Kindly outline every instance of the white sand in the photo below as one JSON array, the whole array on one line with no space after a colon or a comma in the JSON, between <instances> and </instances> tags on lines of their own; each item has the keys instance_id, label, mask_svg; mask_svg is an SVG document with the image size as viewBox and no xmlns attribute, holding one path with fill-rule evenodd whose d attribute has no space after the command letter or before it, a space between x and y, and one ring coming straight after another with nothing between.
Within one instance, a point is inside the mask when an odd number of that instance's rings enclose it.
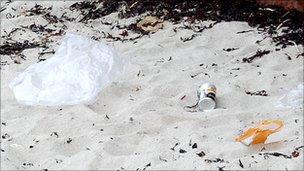
<instances>
[{"instance_id":1,"label":"white sand","mask_svg":"<svg viewBox=\"0 0 304 171\"><path fill-rule=\"evenodd\" d=\"M104 38L100 40L114 46L123 57L130 58L133 67L117 82L111 84L102 91L94 104L56 107L30 107L17 103L8 85L12 79L30 65L38 61L38 52L42 52L41 48L25 50L26 60L21 60L21 64L14 64L9 56L2 56L1 61L6 61L10 64L1 67L1 135L7 133L10 137L1 140L1 169L47 169L51 170L72 169L109 169L113 170L156 169L212 169L237 170L241 169L252 170L294 170L303 168L303 148L299 149L299 157L288 159L281 157L258 155L267 152L277 152L290 155L296 147L303 146L303 107L291 108L277 108L276 104L279 98L285 93L284 89L291 89L303 83L303 57L295 58L298 53L295 45L276 52L275 46L268 37L259 45L254 42L266 36L242 22L222 22L209 29L205 30L192 40L187 42L182 42L179 37L187 37L193 34L192 30L179 29L179 25L166 22L164 29L139 39L137 43L129 42L110 42ZM261 144L248 147L233 140L245 128L264 119L282 119L286 125L282 133L285 141L265 145ZM3 30L9 32L12 28L35 23L43 25L48 23L40 16L21 16L9 19L5 18L7 13L18 14L34 6L35 2L17 1L8 5L6 10L1 13L1 35L5 34ZM208 112L191 112L183 108L196 103L196 91L199 85L208 81L214 82L218 89L218 108ZM100 36L97 30L117 35L123 30L110 30L110 26L101 24L100 20L112 22L128 23L128 20L117 20L116 13L105 18L96 20L88 24L73 22L64 22L67 26L66 32L73 32L83 35ZM73 17L79 14L68 10L68 6L75 2L59 2L38 2L46 6L53 6L52 14L59 16L65 11ZM27 30L14 32L13 40L41 40L42 36ZM252 56L257 49L271 50L271 53L249 63L242 63L242 58ZM266 90L269 96L251 96L246 94L244 90L251 91ZM53 36L51 45L57 47L61 36ZM207 163L206 159L214 160L217 158L224 159L224 162ZM62 24L58 23L56 28L51 24L46 27L58 30ZM237 32L251 29L255 31L236 35ZM230 52L223 51L224 48L240 48ZM207 155L200 157L196 154L202 151ZM197 143L197 148L193 149L189 144ZM288 60L285 53L289 54L293 59ZM187 153L179 153L180 149L184 149ZM202 73L193 78L189 75ZM240 167L239 160L243 163L244 168ZM304 47L298 46L301 53ZM177 143L174 151L170 149ZM177 34L172 30L177 27ZM13 12L12 7L18 9ZM208 25L210 21L202 23ZM218 66L211 66L214 62ZM44 55L48 58L53 55ZM69 137L71 142L67 143Z\"/></svg>"}]
</instances>

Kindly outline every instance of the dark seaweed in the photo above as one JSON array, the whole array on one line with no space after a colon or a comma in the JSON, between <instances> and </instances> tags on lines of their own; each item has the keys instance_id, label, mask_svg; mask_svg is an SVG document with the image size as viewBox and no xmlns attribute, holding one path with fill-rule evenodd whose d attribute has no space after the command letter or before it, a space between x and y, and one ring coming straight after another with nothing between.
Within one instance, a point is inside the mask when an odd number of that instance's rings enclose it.
<instances>
[{"instance_id":1,"label":"dark seaweed","mask_svg":"<svg viewBox=\"0 0 304 171\"><path fill-rule=\"evenodd\" d=\"M58 16L52 15L49 13L46 14L42 17L47 20L49 23L50 24L61 22L62 24L64 21L62 19L57 17Z\"/></svg>"},{"instance_id":2,"label":"dark seaweed","mask_svg":"<svg viewBox=\"0 0 304 171\"><path fill-rule=\"evenodd\" d=\"M179 153L186 153L187 151L183 149L181 149L180 148Z\"/></svg>"},{"instance_id":3,"label":"dark seaweed","mask_svg":"<svg viewBox=\"0 0 304 171\"><path fill-rule=\"evenodd\" d=\"M250 63L256 58L261 58L261 57L270 53L270 50L262 50L264 51L260 50L257 50L256 54L252 56L247 58L243 58L242 61L245 62Z\"/></svg>"},{"instance_id":4,"label":"dark seaweed","mask_svg":"<svg viewBox=\"0 0 304 171\"><path fill-rule=\"evenodd\" d=\"M39 15L49 13L50 10L52 10L52 7L47 8L40 5L36 4L34 7L28 10L26 10L28 16Z\"/></svg>"},{"instance_id":5,"label":"dark seaweed","mask_svg":"<svg viewBox=\"0 0 304 171\"><path fill-rule=\"evenodd\" d=\"M199 35L196 34L191 35L190 37L186 37L184 38L180 37L180 40L184 42L190 41L191 40L195 37Z\"/></svg>"},{"instance_id":6,"label":"dark seaweed","mask_svg":"<svg viewBox=\"0 0 304 171\"><path fill-rule=\"evenodd\" d=\"M291 60L292 59L291 56L286 53L284 54L286 55L288 60Z\"/></svg>"},{"instance_id":7,"label":"dark seaweed","mask_svg":"<svg viewBox=\"0 0 304 171\"><path fill-rule=\"evenodd\" d=\"M3 38L7 39L11 39L12 34L19 30L26 31L24 29L20 28L15 28L13 29L8 33L5 31L7 34L4 36L0 36Z\"/></svg>"},{"instance_id":8,"label":"dark seaweed","mask_svg":"<svg viewBox=\"0 0 304 171\"><path fill-rule=\"evenodd\" d=\"M22 42L4 42L4 44L0 46L0 55L6 55L19 54L24 50L34 48L40 47L44 47L46 46L38 42L30 42L26 40Z\"/></svg>"},{"instance_id":9,"label":"dark seaweed","mask_svg":"<svg viewBox=\"0 0 304 171\"><path fill-rule=\"evenodd\" d=\"M304 52L300 54L295 57L297 58L301 56L304 57Z\"/></svg>"},{"instance_id":10,"label":"dark seaweed","mask_svg":"<svg viewBox=\"0 0 304 171\"><path fill-rule=\"evenodd\" d=\"M246 94L253 96L251 95L262 96L268 96L267 92L264 90L262 90L260 91L253 92L245 91Z\"/></svg>"},{"instance_id":11,"label":"dark seaweed","mask_svg":"<svg viewBox=\"0 0 304 171\"><path fill-rule=\"evenodd\" d=\"M72 142L72 139L70 138L68 138L67 142L68 144Z\"/></svg>"},{"instance_id":12,"label":"dark seaweed","mask_svg":"<svg viewBox=\"0 0 304 171\"><path fill-rule=\"evenodd\" d=\"M52 51L48 51L40 52L39 55L41 56L47 54L54 54L55 52L53 49Z\"/></svg>"},{"instance_id":13,"label":"dark seaweed","mask_svg":"<svg viewBox=\"0 0 304 171\"><path fill-rule=\"evenodd\" d=\"M304 13L296 10L290 10L288 11L281 7L275 6L263 6L256 2L256 0L236 0L232 1L222 0L164 0L140 0L96 0L94 1L89 1L77 2L70 6L70 10L76 10L81 11L83 18L79 21L84 22L96 19L101 18L114 12L118 12L120 18L127 18L140 15L139 14L149 13L149 15L156 16L165 20L169 20L175 23L185 20L192 23L198 20L205 21L205 20L222 21L246 21L251 26L256 27L260 30L269 34L277 46L281 46L283 48L294 44L289 41L293 41L297 44L303 44L304 40L304 34L303 30L304 26ZM278 29L286 27L280 35L276 35ZM236 34L245 33L252 30L236 32L238 33ZM273 10L266 9L268 7Z\"/></svg>"},{"instance_id":14,"label":"dark seaweed","mask_svg":"<svg viewBox=\"0 0 304 171\"><path fill-rule=\"evenodd\" d=\"M226 166L222 166L222 167L218 166L219 171L224 171L223 167L224 169Z\"/></svg>"},{"instance_id":15,"label":"dark seaweed","mask_svg":"<svg viewBox=\"0 0 304 171\"><path fill-rule=\"evenodd\" d=\"M52 136L53 136L53 135L57 137L55 138L59 138L59 136L57 132L53 132L49 135Z\"/></svg>"},{"instance_id":16,"label":"dark seaweed","mask_svg":"<svg viewBox=\"0 0 304 171\"><path fill-rule=\"evenodd\" d=\"M201 152L196 154L200 157L204 157L205 155L205 154L202 150Z\"/></svg>"},{"instance_id":17,"label":"dark seaweed","mask_svg":"<svg viewBox=\"0 0 304 171\"><path fill-rule=\"evenodd\" d=\"M296 147L295 150L299 150L300 148L304 148L304 146L298 146L300 147Z\"/></svg>"},{"instance_id":18,"label":"dark seaweed","mask_svg":"<svg viewBox=\"0 0 304 171\"><path fill-rule=\"evenodd\" d=\"M299 156L299 152L295 150L296 151L293 151L291 155L292 155L293 158L295 158Z\"/></svg>"},{"instance_id":19,"label":"dark seaweed","mask_svg":"<svg viewBox=\"0 0 304 171\"><path fill-rule=\"evenodd\" d=\"M245 33L255 31L253 30L247 30L245 31L240 31L235 34L238 34Z\"/></svg>"},{"instance_id":20,"label":"dark seaweed","mask_svg":"<svg viewBox=\"0 0 304 171\"><path fill-rule=\"evenodd\" d=\"M20 26L23 28L28 29L35 33L39 34L43 34L52 33L54 30L55 32L55 30L47 28L45 27L47 26L37 25L35 23L27 26Z\"/></svg>"},{"instance_id":21,"label":"dark seaweed","mask_svg":"<svg viewBox=\"0 0 304 171\"><path fill-rule=\"evenodd\" d=\"M226 48L228 49L223 49L223 50L228 52L240 49L238 48Z\"/></svg>"},{"instance_id":22,"label":"dark seaweed","mask_svg":"<svg viewBox=\"0 0 304 171\"><path fill-rule=\"evenodd\" d=\"M269 155L277 157L280 157L281 156L287 159L291 159L293 157L290 155L288 155L276 152L272 152L274 153L263 153L263 155L268 157Z\"/></svg>"},{"instance_id":23,"label":"dark seaweed","mask_svg":"<svg viewBox=\"0 0 304 171\"><path fill-rule=\"evenodd\" d=\"M215 163L220 162L220 163L224 162L224 160L219 158L217 158L213 160L209 159L205 159L206 162L209 163Z\"/></svg>"},{"instance_id":24,"label":"dark seaweed","mask_svg":"<svg viewBox=\"0 0 304 171\"><path fill-rule=\"evenodd\" d=\"M244 168L244 166L240 159L239 160L239 166L242 168Z\"/></svg>"},{"instance_id":25,"label":"dark seaweed","mask_svg":"<svg viewBox=\"0 0 304 171\"><path fill-rule=\"evenodd\" d=\"M10 138L10 135L6 133L3 135L2 134L2 139L6 139Z\"/></svg>"}]
</instances>

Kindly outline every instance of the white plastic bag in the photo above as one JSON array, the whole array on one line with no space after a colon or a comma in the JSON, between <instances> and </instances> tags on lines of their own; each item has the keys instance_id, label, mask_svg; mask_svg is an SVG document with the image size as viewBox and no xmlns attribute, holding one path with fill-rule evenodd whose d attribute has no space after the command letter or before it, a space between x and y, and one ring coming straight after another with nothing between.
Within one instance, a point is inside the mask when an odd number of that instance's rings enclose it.
<instances>
[{"instance_id":1,"label":"white plastic bag","mask_svg":"<svg viewBox=\"0 0 304 171\"><path fill-rule=\"evenodd\" d=\"M17 100L27 105L44 105L48 106L61 105L71 105L81 103L89 103L93 101L101 89L124 72L126 61L119 57L112 48L100 42L92 40L89 38L77 35L67 34L53 57L45 61L31 65L24 72L19 75L11 82L10 86Z\"/></svg>"}]
</instances>

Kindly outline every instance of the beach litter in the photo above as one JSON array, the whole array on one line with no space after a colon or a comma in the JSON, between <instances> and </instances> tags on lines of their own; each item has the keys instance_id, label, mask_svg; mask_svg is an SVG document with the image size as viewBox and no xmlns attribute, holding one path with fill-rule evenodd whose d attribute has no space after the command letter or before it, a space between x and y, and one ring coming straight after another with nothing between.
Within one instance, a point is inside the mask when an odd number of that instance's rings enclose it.
<instances>
[{"instance_id":1,"label":"beach litter","mask_svg":"<svg viewBox=\"0 0 304 171\"><path fill-rule=\"evenodd\" d=\"M146 16L145 18L137 23L137 27L142 29L143 30L147 32L155 32L162 28L163 28L163 21L156 17L152 16Z\"/></svg>"},{"instance_id":2,"label":"beach litter","mask_svg":"<svg viewBox=\"0 0 304 171\"><path fill-rule=\"evenodd\" d=\"M303 107L303 88L304 88L303 84L299 84L298 86L292 89L288 90L286 90L286 93L282 96L280 98L276 103L276 107L281 108L296 108Z\"/></svg>"},{"instance_id":3,"label":"beach litter","mask_svg":"<svg viewBox=\"0 0 304 171\"><path fill-rule=\"evenodd\" d=\"M282 129L284 125L283 121L279 120L263 120L256 126L250 128L244 132L240 136L236 137L235 141L241 142L246 145L263 143L265 144L280 141L279 139L271 140L271 142L269 138L271 134L274 134L282 130Z\"/></svg>"},{"instance_id":4,"label":"beach litter","mask_svg":"<svg viewBox=\"0 0 304 171\"><path fill-rule=\"evenodd\" d=\"M108 84L113 81L124 72L126 61L119 57L112 48L100 42L79 35L67 34L53 57L47 60L34 64L27 68L24 72L20 74L10 83L10 87L13 91L15 97L18 101L27 105L43 105L47 106L64 105L72 105L82 103L89 103L93 102L98 93Z\"/></svg>"},{"instance_id":5,"label":"beach litter","mask_svg":"<svg viewBox=\"0 0 304 171\"><path fill-rule=\"evenodd\" d=\"M206 83L201 86L200 87L197 91L197 95L199 100L198 102L198 106L200 110L204 111L205 110L211 110L215 108L216 106L216 88L214 84L208 83Z\"/></svg>"}]
</instances>

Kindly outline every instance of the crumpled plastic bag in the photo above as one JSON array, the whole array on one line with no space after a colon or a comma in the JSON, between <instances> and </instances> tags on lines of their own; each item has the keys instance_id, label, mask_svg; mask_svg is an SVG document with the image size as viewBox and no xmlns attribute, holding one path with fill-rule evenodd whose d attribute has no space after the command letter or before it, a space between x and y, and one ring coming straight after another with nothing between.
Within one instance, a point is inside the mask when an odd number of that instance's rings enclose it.
<instances>
[{"instance_id":1,"label":"crumpled plastic bag","mask_svg":"<svg viewBox=\"0 0 304 171\"><path fill-rule=\"evenodd\" d=\"M137 23L137 27L140 28L145 31L150 32L155 32L162 28L163 28L163 20L160 20L159 18L152 16L146 16L146 17Z\"/></svg>"},{"instance_id":2,"label":"crumpled plastic bag","mask_svg":"<svg viewBox=\"0 0 304 171\"><path fill-rule=\"evenodd\" d=\"M88 104L94 101L101 89L114 80L124 72L126 60L119 57L112 48L102 43L83 36L71 34L67 34L64 38L61 44L52 58L32 65L19 75L10 83L10 87L13 91L15 97L18 101L27 105L43 105L47 106L64 105L72 105L82 103L86 103Z\"/></svg>"},{"instance_id":3,"label":"crumpled plastic bag","mask_svg":"<svg viewBox=\"0 0 304 171\"><path fill-rule=\"evenodd\" d=\"M280 132L284 125L282 120L264 120L257 125L257 126L250 128L243 133L243 134L239 136L235 139L236 141L244 143L246 145L262 143L271 143L274 141L269 141L268 138L270 135L275 133Z\"/></svg>"},{"instance_id":4,"label":"crumpled plastic bag","mask_svg":"<svg viewBox=\"0 0 304 171\"><path fill-rule=\"evenodd\" d=\"M286 94L283 95L276 103L276 107L283 108L294 108L303 107L303 88L304 88L303 84L299 84L298 86L290 90L285 90Z\"/></svg>"}]
</instances>

